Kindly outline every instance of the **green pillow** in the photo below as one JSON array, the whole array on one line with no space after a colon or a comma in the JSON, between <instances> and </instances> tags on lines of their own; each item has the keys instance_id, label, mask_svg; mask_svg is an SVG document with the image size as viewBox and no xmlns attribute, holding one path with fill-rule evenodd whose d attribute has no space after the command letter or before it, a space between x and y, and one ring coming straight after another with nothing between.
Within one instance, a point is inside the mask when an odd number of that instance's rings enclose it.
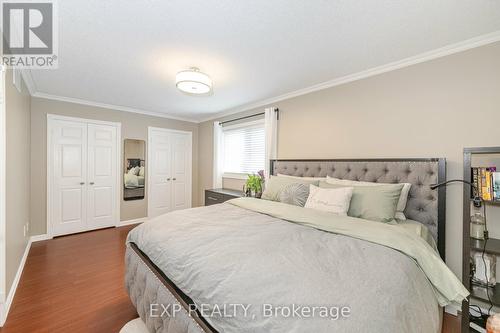
<instances>
[{"instance_id":1,"label":"green pillow","mask_svg":"<svg viewBox=\"0 0 500 333\"><path fill-rule=\"evenodd\" d=\"M316 180L305 180L287 177L271 176L266 182L264 191L262 195L262 199L270 200L275 201L280 201L280 195L283 189L287 186L291 184L303 184L307 185L312 184L318 186L320 181Z\"/></svg>"},{"instance_id":2,"label":"green pillow","mask_svg":"<svg viewBox=\"0 0 500 333\"><path fill-rule=\"evenodd\" d=\"M387 184L389 185L371 186L353 186L353 192L347 216L360 218L375 221L389 223L394 222L397 206L401 192L403 188L404 184ZM320 187L327 188L334 188L345 187L347 186L329 184L325 181L320 181Z\"/></svg>"}]
</instances>

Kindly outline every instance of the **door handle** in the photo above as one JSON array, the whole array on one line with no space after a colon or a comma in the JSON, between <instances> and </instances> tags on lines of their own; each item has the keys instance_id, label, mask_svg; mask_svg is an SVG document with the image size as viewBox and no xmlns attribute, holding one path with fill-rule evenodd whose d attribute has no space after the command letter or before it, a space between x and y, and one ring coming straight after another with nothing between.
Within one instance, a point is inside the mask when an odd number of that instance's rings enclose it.
<instances>
[{"instance_id":1,"label":"door handle","mask_svg":"<svg viewBox=\"0 0 500 333\"><path fill-rule=\"evenodd\" d=\"M168 178L165 180L169 181L172 179Z\"/></svg>"},{"instance_id":2,"label":"door handle","mask_svg":"<svg viewBox=\"0 0 500 333\"><path fill-rule=\"evenodd\" d=\"M91 182L88 184L93 185L94 185L94 182Z\"/></svg>"},{"instance_id":3,"label":"door handle","mask_svg":"<svg viewBox=\"0 0 500 333\"><path fill-rule=\"evenodd\" d=\"M173 181L177 180L175 179L177 178L173 178Z\"/></svg>"},{"instance_id":4,"label":"door handle","mask_svg":"<svg viewBox=\"0 0 500 333\"><path fill-rule=\"evenodd\" d=\"M78 183L81 185L82 185L86 184L83 182Z\"/></svg>"}]
</instances>

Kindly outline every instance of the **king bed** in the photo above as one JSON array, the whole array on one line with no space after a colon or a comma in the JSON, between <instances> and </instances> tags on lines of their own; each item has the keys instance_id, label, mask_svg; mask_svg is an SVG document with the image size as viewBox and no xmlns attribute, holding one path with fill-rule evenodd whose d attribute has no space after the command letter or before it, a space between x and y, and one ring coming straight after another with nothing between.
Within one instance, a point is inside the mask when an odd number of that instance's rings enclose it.
<instances>
[{"instance_id":1,"label":"king bed","mask_svg":"<svg viewBox=\"0 0 500 333\"><path fill-rule=\"evenodd\" d=\"M443 305L459 303L468 293L441 259L445 253L445 189L431 190L429 185L445 180L445 159L358 159L351 160L271 160L271 174L276 175L302 177L333 177L337 179L376 183L411 183L404 212L407 220L396 223L382 223L349 216L341 216L275 201L243 198L221 204L172 212L153 219L132 230L127 239L126 262L126 288L135 307L150 332L176 333L207 332L424 332L429 333L440 332Z\"/></svg>"}]
</instances>

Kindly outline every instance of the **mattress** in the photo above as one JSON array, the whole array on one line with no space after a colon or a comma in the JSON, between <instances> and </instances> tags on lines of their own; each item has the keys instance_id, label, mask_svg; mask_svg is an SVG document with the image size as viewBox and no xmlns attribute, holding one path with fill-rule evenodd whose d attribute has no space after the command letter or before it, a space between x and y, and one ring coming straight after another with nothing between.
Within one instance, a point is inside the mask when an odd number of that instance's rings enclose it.
<instances>
[{"instance_id":1,"label":"mattress","mask_svg":"<svg viewBox=\"0 0 500 333\"><path fill-rule=\"evenodd\" d=\"M167 280L163 274L137 247L132 244L128 244L125 256L126 273L125 280L125 286L133 305L134 305L141 319L145 324L149 332L164 333L200 333L215 332L212 328L208 326L202 318L195 312L186 311L193 302L174 288L172 282ZM175 309L166 314L161 314L165 308Z\"/></svg>"}]
</instances>

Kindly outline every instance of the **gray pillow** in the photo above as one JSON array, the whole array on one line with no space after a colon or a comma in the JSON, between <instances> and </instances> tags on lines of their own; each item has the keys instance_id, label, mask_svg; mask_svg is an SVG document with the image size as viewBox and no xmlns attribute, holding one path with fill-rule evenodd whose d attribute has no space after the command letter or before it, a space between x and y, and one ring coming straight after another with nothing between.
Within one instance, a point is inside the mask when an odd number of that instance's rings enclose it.
<instances>
[{"instance_id":1,"label":"gray pillow","mask_svg":"<svg viewBox=\"0 0 500 333\"><path fill-rule=\"evenodd\" d=\"M374 186L354 186L351 201L348 212L348 216L360 218L375 221L389 223L395 223L395 217L397 206L401 192L403 188L404 184L386 184L388 185ZM320 182L320 187L329 188L333 188L346 187L346 186L330 184L324 181Z\"/></svg>"},{"instance_id":2,"label":"gray pillow","mask_svg":"<svg viewBox=\"0 0 500 333\"><path fill-rule=\"evenodd\" d=\"M276 176L271 176L265 183L265 187L264 191L262 195L262 199L270 200L275 201L280 201L280 193L286 186L290 184L301 183L305 185L313 184L317 186L320 182L316 180L302 180L293 178Z\"/></svg>"},{"instance_id":3,"label":"gray pillow","mask_svg":"<svg viewBox=\"0 0 500 333\"><path fill-rule=\"evenodd\" d=\"M283 203L304 207L309 195L309 186L301 183L293 183L285 186L281 191L279 195L279 201Z\"/></svg>"}]
</instances>

